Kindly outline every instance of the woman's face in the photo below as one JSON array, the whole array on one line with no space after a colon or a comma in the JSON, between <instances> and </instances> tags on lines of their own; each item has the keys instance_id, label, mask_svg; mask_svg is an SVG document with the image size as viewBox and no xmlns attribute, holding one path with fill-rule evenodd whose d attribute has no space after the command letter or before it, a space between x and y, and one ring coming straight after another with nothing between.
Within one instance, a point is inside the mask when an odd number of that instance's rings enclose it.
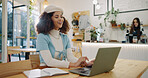
<instances>
[{"instance_id":1,"label":"woman's face","mask_svg":"<svg viewBox=\"0 0 148 78\"><path fill-rule=\"evenodd\" d=\"M53 22L54 26L54 29L57 30L62 27L64 20L63 15L62 17L63 13L61 11L58 11L54 12L53 16L51 18Z\"/></svg>"},{"instance_id":2,"label":"woman's face","mask_svg":"<svg viewBox=\"0 0 148 78\"><path fill-rule=\"evenodd\" d=\"M137 20L134 20L134 26L137 27L138 27L138 23Z\"/></svg>"}]
</instances>

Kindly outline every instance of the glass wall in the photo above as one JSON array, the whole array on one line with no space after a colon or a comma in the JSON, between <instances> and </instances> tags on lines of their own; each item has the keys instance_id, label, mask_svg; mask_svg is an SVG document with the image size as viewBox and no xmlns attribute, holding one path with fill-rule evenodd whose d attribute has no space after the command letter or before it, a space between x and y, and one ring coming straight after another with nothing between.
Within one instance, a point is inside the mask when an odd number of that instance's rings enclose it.
<instances>
[{"instance_id":1,"label":"glass wall","mask_svg":"<svg viewBox=\"0 0 148 78\"><path fill-rule=\"evenodd\" d=\"M12 12L13 14L13 21L12 25L13 25L11 29L11 30L8 31L14 33L10 35L14 35L10 37L9 38L9 46L19 46L23 48L25 48L27 45L27 40L26 42L27 38L26 40L27 34L27 6L21 6L24 5L16 2L15 1L15 0L14 1L14 7L12 11L14 12ZM36 18L37 20L39 14L35 14L39 12L32 11L32 14L30 16L30 45L31 47L35 47L36 45L36 37L35 26ZM11 27L10 25L9 28Z\"/></svg>"},{"instance_id":2,"label":"glass wall","mask_svg":"<svg viewBox=\"0 0 148 78\"><path fill-rule=\"evenodd\" d=\"M8 28L7 32L8 36L7 42L7 46L18 46L22 47L22 48L27 46L26 43L27 43L26 39L27 35L27 6L17 2L14 0L6 0L8 1L7 3L8 17L7 15L8 19L8 25L7 29ZM37 21L35 20L38 19L39 13L38 11L37 13L38 9L39 8L35 8L37 9L36 11L34 10L32 11L32 15L30 17L30 21L31 19L30 24L30 43L31 47L35 47L36 45L36 38L35 25ZM0 0L0 61L1 61L2 43L2 0Z\"/></svg>"},{"instance_id":3,"label":"glass wall","mask_svg":"<svg viewBox=\"0 0 148 78\"><path fill-rule=\"evenodd\" d=\"M26 42L27 38L26 40L27 34L27 6L23 6L25 7L14 8L14 33L13 37L14 41L14 46L22 46L20 47L25 48L27 45L27 40ZM31 47L35 47L36 45L36 37L35 26L35 22L37 21L35 21L38 17L38 15L32 14L30 17L30 45Z\"/></svg>"},{"instance_id":4,"label":"glass wall","mask_svg":"<svg viewBox=\"0 0 148 78\"><path fill-rule=\"evenodd\" d=\"M14 38L13 36L14 42L14 46L15 46L25 47L26 45L25 41L26 43L27 32L27 6L23 6L23 7L14 8L14 35L13 33Z\"/></svg>"},{"instance_id":5,"label":"glass wall","mask_svg":"<svg viewBox=\"0 0 148 78\"><path fill-rule=\"evenodd\" d=\"M8 1L7 4L8 16L7 15L8 19L8 42L11 43L12 43L12 33L11 35L12 31L12 5L10 1ZM0 0L0 63L2 60L2 0Z\"/></svg>"},{"instance_id":6,"label":"glass wall","mask_svg":"<svg viewBox=\"0 0 148 78\"><path fill-rule=\"evenodd\" d=\"M38 19L38 15L32 14L31 19L32 17L32 21L30 25L30 44L32 48L36 48L36 40L37 34L35 30L36 24Z\"/></svg>"},{"instance_id":7,"label":"glass wall","mask_svg":"<svg viewBox=\"0 0 148 78\"><path fill-rule=\"evenodd\" d=\"M39 4L34 5L36 6L32 6L33 10L30 12L32 13L30 17L30 47L35 48L36 48L36 40L37 34L35 29L36 27L37 22L38 24L39 16Z\"/></svg>"},{"instance_id":8,"label":"glass wall","mask_svg":"<svg viewBox=\"0 0 148 78\"><path fill-rule=\"evenodd\" d=\"M8 17L7 15L8 19L8 25L7 30L8 28L7 32L8 38L7 36L8 40L7 38L7 44L8 46L12 46L13 44L13 11L12 6L13 8L12 4L13 5L11 1L8 1L7 3L8 7L7 5L8 11Z\"/></svg>"},{"instance_id":9,"label":"glass wall","mask_svg":"<svg viewBox=\"0 0 148 78\"><path fill-rule=\"evenodd\" d=\"M2 2L1 4L2 0L0 0L0 63L2 60L2 45L1 47L2 43Z\"/></svg>"},{"instance_id":10,"label":"glass wall","mask_svg":"<svg viewBox=\"0 0 148 78\"><path fill-rule=\"evenodd\" d=\"M13 35L12 28L13 26L12 21L13 23L12 15L13 17L12 10L12 3L13 2L9 1L7 3L8 17L7 15L8 19L8 24L7 22L8 26L8 31L7 29L8 33L7 31L8 35L8 43L11 44L12 44L12 37L13 39L12 33ZM0 61L2 61L2 0L0 0ZM7 45L8 45L8 44L7 43Z\"/></svg>"}]
</instances>

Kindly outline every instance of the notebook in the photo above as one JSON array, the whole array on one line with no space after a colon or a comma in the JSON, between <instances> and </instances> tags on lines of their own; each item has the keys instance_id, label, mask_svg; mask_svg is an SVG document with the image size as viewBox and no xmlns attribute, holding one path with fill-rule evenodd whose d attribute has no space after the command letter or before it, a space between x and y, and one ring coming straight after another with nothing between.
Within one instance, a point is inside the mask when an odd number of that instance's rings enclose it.
<instances>
[{"instance_id":1,"label":"notebook","mask_svg":"<svg viewBox=\"0 0 148 78\"><path fill-rule=\"evenodd\" d=\"M91 76L99 74L106 72L108 72L114 68L114 65L115 63L121 48L122 47L110 47L108 48L99 48L98 53L97 54L93 65L89 67L80 68L69 70L69 72L75 73L80 75L87 76Z\"/></svg>"},{"instance_id":2,"label":"notebook","mask_svg":"<svg viewBox=\"0 0 148 78\"><path fill-rule=\"evenodd\" d=\"M35 69L22 72L29 78L41 77L50 76L60 75L69 74L69 73L60 69L56 68L46 68L42 69Z\"/></svg>"}]
</instances>

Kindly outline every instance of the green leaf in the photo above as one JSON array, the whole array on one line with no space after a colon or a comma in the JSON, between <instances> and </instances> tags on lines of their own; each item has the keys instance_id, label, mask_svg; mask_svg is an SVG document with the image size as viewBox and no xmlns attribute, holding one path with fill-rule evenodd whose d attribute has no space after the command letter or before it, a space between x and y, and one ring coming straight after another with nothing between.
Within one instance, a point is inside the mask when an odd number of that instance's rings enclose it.
<instances>
[{"instance_id":1,"label":"green leaf","mask_svg":"<svg viewBox=\"0 0 148 78\"><path fill-rule=\"evenodd\" d=\"M101 16L99 16L98 18L100 21L101 17Z\"/></svg>"}]
</instances>

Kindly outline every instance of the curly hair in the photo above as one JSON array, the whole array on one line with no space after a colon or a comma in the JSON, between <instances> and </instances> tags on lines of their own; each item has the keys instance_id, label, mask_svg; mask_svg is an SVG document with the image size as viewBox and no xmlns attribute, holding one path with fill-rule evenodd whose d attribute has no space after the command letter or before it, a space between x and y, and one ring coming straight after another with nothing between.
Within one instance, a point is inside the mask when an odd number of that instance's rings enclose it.
<instances>
[{"instance_id":1,"label":"curly hair","mask_svg":"<svg viewBox=\"0 0 148 78\"><path fill-rule=\"evenodd\" d=\"M53 16L54 12L50 13L44 12L40 15L39 20L39 21L36 27L37 27L37 30L38 34L41 33L45 34L49 34L49 33L53 28L54 30L54 25L52 20L51 17ZM69 30L70 29L68 21L64 18L64 21L62 27L59 29L61 33L67 34L67 33Z\"/></svg>"}]
</instances>

